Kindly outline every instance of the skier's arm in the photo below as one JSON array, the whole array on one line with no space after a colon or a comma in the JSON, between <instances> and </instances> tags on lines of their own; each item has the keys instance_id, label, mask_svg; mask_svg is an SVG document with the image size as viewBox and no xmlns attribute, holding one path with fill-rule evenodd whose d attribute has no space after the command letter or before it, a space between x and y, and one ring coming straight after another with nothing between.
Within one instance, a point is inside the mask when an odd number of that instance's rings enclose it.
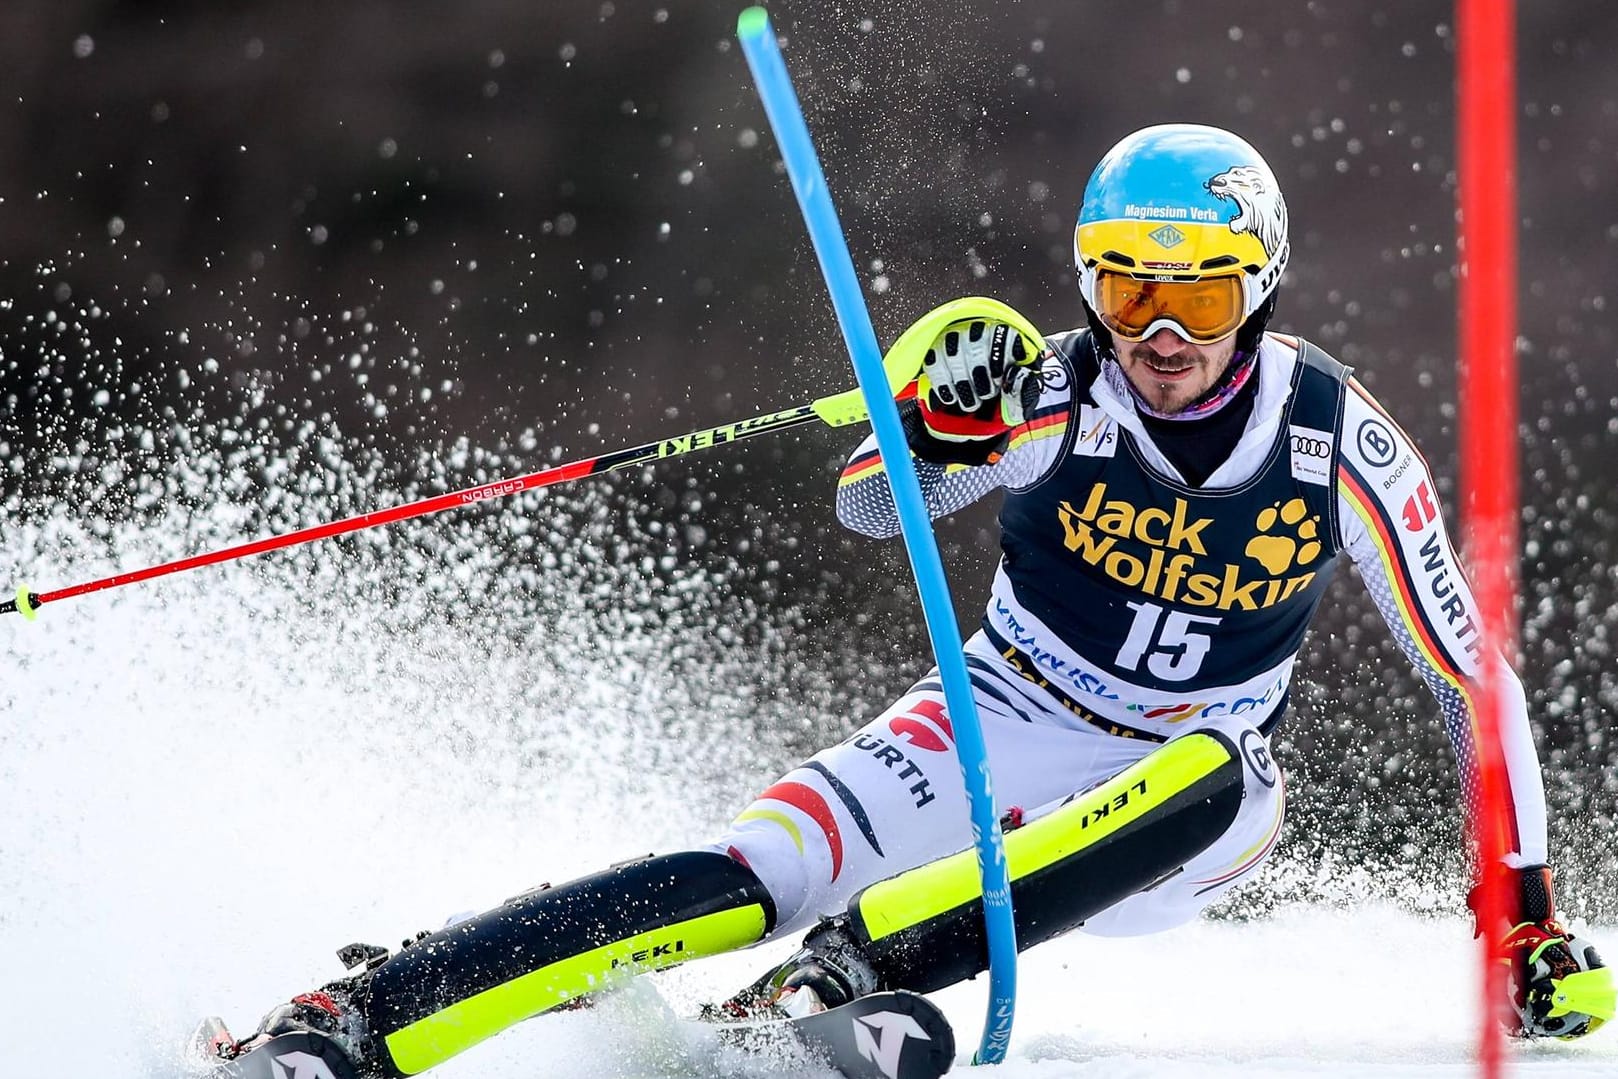
<instances>
[{"instance_id":1,"label":"skier's arm","mask_svg":"<svg viewBox=\"0 0 1618 1079\"><path fill-rule=\"evenodd\" d=\"M914 446L926 435L915 403L903 402L901 412L912 446L912 457L930 515L935 518L952 514L1000 487L1025 490L1046 478L1061 460L1072 400L1072 379L1065 359L1058 354L1044 358L1039 367L1044 388L1023 423L1010 430L1004 451L989 463L970 465L932 463L917 455ZM851 456L841 475L836 502L838 517L848 528L879 539L895 536L901 529L888 478L873 436L868 436Z\"/></svg>"},{"instance_id":2,"label":"skier's arm","mask_svg":"<svg viewBox=\"0 0 1618 1079\"><path fill-rule=\"evenodd\" d=\"M1429 469L1411 441L1356 380L1350 380L1344 417L1338 488L1339 523L1345 545L1396 640L1439 702L1459 765L1468 812L1474 812L1477 789L1477 677L1483 661L1480 614L1449 539ZM1516 869L1547 862L1545 797L1522 686L1498 652L1486 658L1503 673L1499 728L1508 783L1509 851L1505 862Z\"/></svg>"}]
</instances>

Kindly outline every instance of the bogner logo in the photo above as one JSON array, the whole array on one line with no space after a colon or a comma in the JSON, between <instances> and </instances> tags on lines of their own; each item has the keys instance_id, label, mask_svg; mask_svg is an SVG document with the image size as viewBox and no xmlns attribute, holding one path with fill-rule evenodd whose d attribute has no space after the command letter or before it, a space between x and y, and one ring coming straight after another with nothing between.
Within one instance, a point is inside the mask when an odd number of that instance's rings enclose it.
<instances>
[{"instance_id":1,"label":"bogner logo","mask_svg":"<svg viewBox=\"0 0 1618 1079\"><path fill-rule=\"evenodd\" d=\"M1282 508L1266 507L1255 524L1255 540L1266 540L1261 544L1250 542L1246 551L1266 576L1253 576L1250 568L1229 563L1217 567L1209 560L1203 534L1214 522L1212 518L1190 519L1188 503L1176 496L1172 511L1157 507L1140 508L1125 500L1108 500L1105 483L1097 483L1080 509L1065 501L1057 506L1066 547L1119 583L1171 603L1228 610L1260 610L1280 602L1307 587L1316 575L1312 570L1287 576L1287 570L1304 570L1323 550L1318 542L1312 542L1313 521L1304 519L1302 502ZM1298 530L1300 542L1288 539L1283 560L1278 536L1266 535L1278 526ZM1146 546L1144 556L1121 547L1120 540Z\"/></svg>"}]
</instances>

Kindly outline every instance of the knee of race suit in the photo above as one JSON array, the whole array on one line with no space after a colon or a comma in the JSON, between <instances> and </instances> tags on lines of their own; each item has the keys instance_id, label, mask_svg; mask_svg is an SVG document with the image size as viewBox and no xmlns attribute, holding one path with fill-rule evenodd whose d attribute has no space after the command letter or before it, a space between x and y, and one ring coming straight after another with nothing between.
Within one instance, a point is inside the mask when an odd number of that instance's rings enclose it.
<instances>
[{"instance_id":1,"label":"knee of race suit","mask_svg":"<svg viewBox=\"0 0 1618 1079\"><path fill-rule=\"evenodd\" d=\"M1221 770L1231 779L1239 779L1239 791L1226 800L1226 816L1198 823L1202 835L1166 879L1141 880L1140 891L1085 919L1084 929L1099 935L1125 935L1158 931L1186 921L1253 873L1274 847L1284 810L1284 785L1263 734L1240 717L1222 717L1172 739L1169 745L1196 732L1214 736L1228 750L1229 764ZM836 872L822 846L795 840L796 828L783 827L777 812L755 808L743 814L711 849L722 852L751 869L777 906L776 934L802 929L820 917L843 913L845 898L872 881L841 880L847 891L835 896L817 884ZM1071 796L1029 815L1042 816L1074 800ZM1167 746L1146 755L1139 767Z\"/></svg>"},{"instance_id":2,"label":"knee of race suit","mask_svg":"<svg viewBox=\"0 0 1618 1079\"><path fill-rule=\"evenodd\" d=\"M1037 811L1004 837L1018 947L1025 948L1126 911L1132 917L1111 927L1114 932L1145 933L1186 919L1264 858L1258 834L1266 825L1250 825L1250 809L1278 806L1279 777L1258 732L1239 722L1209 725L1149 750L1111 777ZM974 853L968 849L867 886L850 899L847 915L839 920L881 986L927 993L978 973L988 965L978 867Z\"/></svg>"},{"instance_id":3,"label":"knee of race suit","mask_svg":"<svg viewBox=\"0 0 1618 1079\"><path fill-rule=\"evenodd\" d=\"M1274 807L1275 803L1281 802L1284 809L1284 782L1279 766L1275 763L1267 739L1253 724L1238 716L1224 716L1212 719L1195 729L1176 736L1171 742L1188 734L1202 732L1215 732L1223 736L1237 751L1243 771L1244 803Z\"/></svg>"},{"instance_id":4,"label":"knee of race suit","mask_svg":"<svg viewBox=\"0 0 1618 1079\"><path fill-rule=\"evenodd\" d=\"M721 840L704 848L725 854L753 872L775 904L777 916L774 936L805 927L823 912L808 911L807 907L810 896L810 863L819 853L819 849L792 842L793 832L756 819L739 819L732 823Z\"/></svg>"},{"instance_id":5,"label":"knee of race suit","mask_svg":"<svg viewBox=\"0 0 1618 1079\"><path fill-rule=\"evenodd\" d=\"M1150 888L1126 898L1086 920L1081 931L1096 936L1136 936L1164 931L1189 921L1234 888L1251 879L1273 851L1279 839L1285 811L1285 782L1264 735L1242 718L1226 716L1197 728L1219 734L1235 748L1241 769L1242 795L1240 806L1228 828L1199 853L1187 859L1180 872Z\"/></svg>"}]
</instances>

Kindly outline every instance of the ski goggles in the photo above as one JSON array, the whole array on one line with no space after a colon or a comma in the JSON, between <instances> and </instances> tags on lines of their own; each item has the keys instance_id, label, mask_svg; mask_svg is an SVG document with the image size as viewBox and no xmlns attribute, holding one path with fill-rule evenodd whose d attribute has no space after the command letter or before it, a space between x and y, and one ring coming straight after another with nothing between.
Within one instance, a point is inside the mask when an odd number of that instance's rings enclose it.
<instances>
[{"instance_id":1,"label":"ski goggles","mask_svg":"<svg viewBox=\"0 0 1618 1079\"><path fill-rule=\"evenodd\" d=\"M1233 333L1247 316L1243 274L1228 274L1185 281L1140 280L1127 274L1098 268L1095 272L1094 307L1104 325L1114 336L1130 342L1140 342L1166 327L1197 344L1211 344Z\"/></svg>"}]
</instances>

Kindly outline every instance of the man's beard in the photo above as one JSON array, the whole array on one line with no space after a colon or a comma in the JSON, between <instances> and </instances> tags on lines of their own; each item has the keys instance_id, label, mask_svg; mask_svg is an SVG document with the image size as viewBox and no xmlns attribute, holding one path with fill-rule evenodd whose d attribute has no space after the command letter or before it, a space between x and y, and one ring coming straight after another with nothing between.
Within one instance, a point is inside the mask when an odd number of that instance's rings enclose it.
<instances>
[{"instance_id":1,"label":"man's beard","mask_svg":"<svg viewBox=\"0 0 1618 1079\"><path fill-rule=\"evenodd\" d=\"M1251 355L1234 352L1224 356L1214 355L1188 347L1164 357L1144 344L1135 344L1118 358L1119 367L1125 368L1126 380L1139 406L1161 418L1179 418L1198 413L1250 365ZM1160 373L1154 362L1167 374L1185 371L1193 372L1181 381L1166 381L1153 377Z\"/></svg>"},{"instance_id":2,"label":"man's beard","mask_svg":"<svg viewBox=\"0 0 1618 1079\"><path fill-rule=\"evenodd\" d=\"M1177 352L1165 357L1144 346L1138 346L1129 352L1130 364L1143 384L1135 386L1136 393L1157 411L1166 414L1176 414L1191 406L1211 387L1206 385L1194 386L1179 382L1161 382L1154 377L1160 371L1171 374L1188 370L1195 371L1206 368L1204 360L1193 352L1185 351ZM1192 380L1199 384L1204 380L1193 375Z\"/></svg>"}]
</instances>

